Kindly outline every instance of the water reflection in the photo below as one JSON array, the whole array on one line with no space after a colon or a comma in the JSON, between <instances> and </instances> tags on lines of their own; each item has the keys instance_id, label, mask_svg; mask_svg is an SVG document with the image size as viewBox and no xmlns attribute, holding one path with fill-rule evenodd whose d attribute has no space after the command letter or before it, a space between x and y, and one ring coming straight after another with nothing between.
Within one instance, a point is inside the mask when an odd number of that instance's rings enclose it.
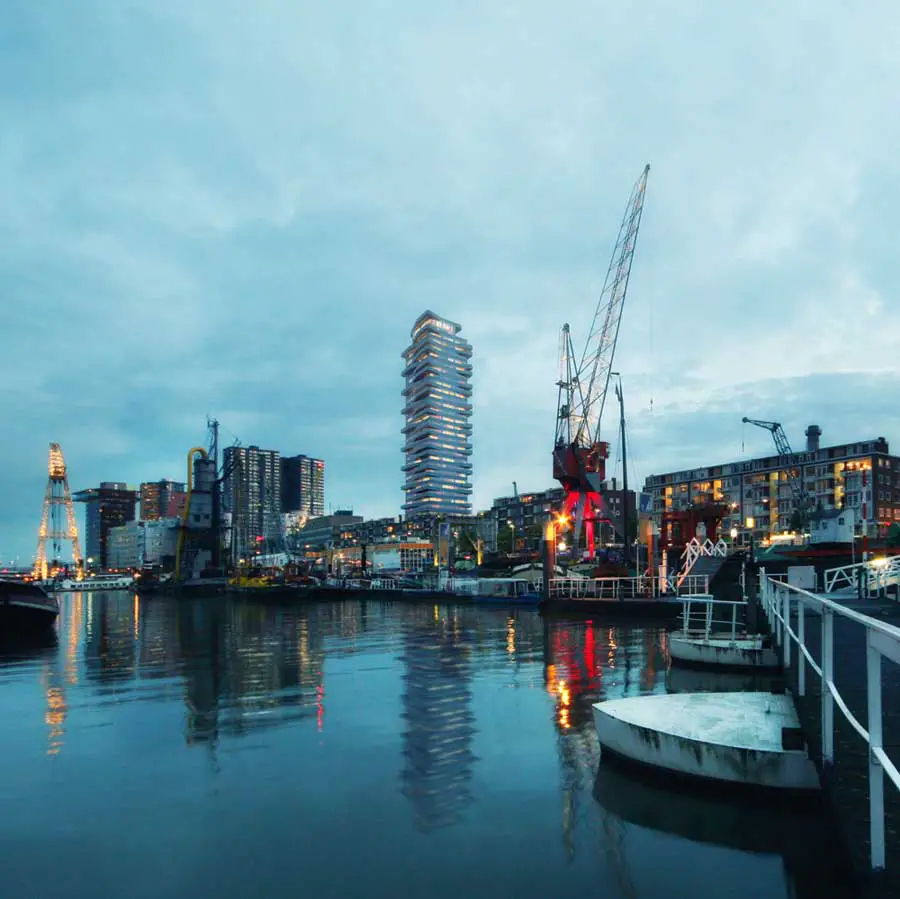
<instances>
[{"instance_id":1,"label":"water reflection","mask_svg":"<svg viewBox=\"0 0 900 899\"><path fill-rule=\"evenodd\" d=\"M156 597L96 593L63 597L57 644L0 657L0 697L16 724L4 752L18 776L0 795L28 813L0 827L0 840L37 846L81 832L87 815L116 888L138 897L152 892L132 874L151 865L167 870L204 872L203 885L173 876L163 893L173 896L295 895L297 882L321 896L407 893L412 876L421 895L494 897L499 882L510 896L545 896L575 890L631 899L659 899L712 864L720 894L783 896L810 883L804 855L780 843L776 812L762 809L743 819L727 804L716 807L601 765L590 706L598 700L667 690L667 633L651 627L630 628L601 622L545 619L536 612L369 601L278 607L214 598L179 603ZM74 842L51 869L22 860L13 895L54 895L70 882L85 895L91 877ZM742 854L737 870L718 862L723 847ZM243 847L232 860L216 849L223 845ZM165 858L156 855L160 834L169 834ZM823 833L804 818L790 826ZM762 844L746 840L761 832L772 839Z\"/></svg>"},{"instance_id":2,"label":"water reflection","mask_svg":"<svg viewBox=\"0 0 900 899\"><path fill-rule=\"evenodd\" d=\"M458 610L452 609L444 613L436 606L430 615L425 609L405 629L402 659L404 666L403 716L405 720L404 745L405 762L402 773L403 792L412 803L418 828L429 831L459 822L464 811L472 802L470 784L475 757L472 751L473 736L476 732L471 704L472 656L472 636Z\"/></svg>"}]
</instances>

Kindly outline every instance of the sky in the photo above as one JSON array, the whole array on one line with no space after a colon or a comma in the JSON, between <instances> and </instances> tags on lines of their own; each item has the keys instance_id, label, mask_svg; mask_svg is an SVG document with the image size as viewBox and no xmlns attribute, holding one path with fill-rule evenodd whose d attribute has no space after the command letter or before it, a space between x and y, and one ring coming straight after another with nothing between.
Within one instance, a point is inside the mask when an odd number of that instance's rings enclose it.
<instances>
[{"instance_id":1,"label":"sky","mask_svg":"<svg viewBox=\"0 0 900 899\"><path fill-rule=\"evenodd\" d=\"M220 419L223 439L326 459L326 504L371 516L398 514L401 503L402 353L415 317L427 308L460 323L474 348L474 504L483 509L497 496L552 487L550 456L555 422L559 327L569 321L576 347L583 345L629 193L646 162L652 169L614 367L623 374L631 479L770 451L771 435L740 423L743 416L781 421L795 447L811 421L823 427L823 445L882 435L900 449L897 356L900 339L895 284L900 127L896 112L900 5L876 0L857 7L833 0L736 4L666 0L649 3L530 0L479 2L236 0L3 0L0 17L0 559L33 557L50 441L63 445L73 491L108 480L184 479L187 449L205 441L206 415Z\"/></svg>"}]
</instances>

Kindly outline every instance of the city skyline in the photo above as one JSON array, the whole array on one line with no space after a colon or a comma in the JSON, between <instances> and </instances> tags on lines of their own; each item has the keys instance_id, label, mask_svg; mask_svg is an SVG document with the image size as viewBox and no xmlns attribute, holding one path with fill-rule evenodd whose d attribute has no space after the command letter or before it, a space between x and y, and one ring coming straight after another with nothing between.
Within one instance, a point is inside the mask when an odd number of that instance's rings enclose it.
<instances>
[{"instance_id":1,"label":"city skyline","mask_svg":"<svg viewBox=\"0 0 900 899\"><path fill-rule=\"evenodd\" d=\"M859 13L835 2L793 9L733 9L710 3L665 9L597 8L577 0L563 20L548 2L484 8L359 10L352 33L331 6L307 13L275 2L269 16L246 16L208 4L138 3L116 14L92 1L48 18L34 4L12 1L3 14L20 37L0 61L0 75L14 88L0 100L9 136L0 157L0 176L8 201L0 212L4 326L0 333L0 408L7 438L0 450L0 554L32 558L46 475L46 446L58 440L66 453L73 490L114 478L135 484L161 473L179 480L209 412L223 423L222 441L300 449L329 462L329 504L376 517L399 511L397 362L410 322L427 306L461 323L474 347L474 508L512 490L549 488L559 325L568 320L577 347L587 333L628 185L646 160L654 169L615 364L625 386L633 480L705 462L760 455L769 449L768 434L742 432L742 415L780 421L796 446L808 421L818 421L835 444L874 434L900 446L900 414L891 401L900 383L893 360L900 324L891 316L893 222L900 164L890 153L898 123L883 114L898 67L893 50L900 10L883 4ZM165 46L167 66L153 64Z\"/></svg>"}]
</instances>

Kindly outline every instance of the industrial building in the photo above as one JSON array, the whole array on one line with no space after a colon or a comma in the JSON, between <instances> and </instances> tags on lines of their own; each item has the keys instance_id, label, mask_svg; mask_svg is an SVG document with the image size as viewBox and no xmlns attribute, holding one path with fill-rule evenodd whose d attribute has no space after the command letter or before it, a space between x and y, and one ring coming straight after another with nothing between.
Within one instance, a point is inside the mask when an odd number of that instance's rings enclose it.
<instances>
[{"instance_id":1,"label":"industrial building","mask_svg":"<svg viewBox=\"0 0 900 899\"><path fill-rule=\"evenodd\" d=\"M890 454L888 442L882 437L825 447L820 446L821 429L815 424L806 429L806 449L801 452L776 452L767 456L648 476L644 490L652 496L652 512L657 524L669 513L676 513L707 505L720 504L723 508L722 532L728 533L734 528L742 541L768 542L776 535L791 531L797 523L798 501L810 510L852 509L859 529L865 519L869 534L884 533L893 521L900 521L900 458ZM763 423L778 428L777 423Z\"/></svg>"},{"instance_id":2,"label":"industrial building","mask_svg":"<svg viewBox=\"0 0 900 899\"><path fill-rule=\"evenodd\" d=\"M107 568L114 570L133 569L146 565L160 565L167 570L174 570L176 551L180 522L179 518L165 518L148 521L132 521L117 527L110 528L107 537Z\"/></svg>"},{"instance_id":3,"label":"industrial building","mask_svg":"<svg viewBox=\"0 0 900 899\"><path fill-rule=\"evenodd\" d=\"M305 518L325 516L325 464L323 460L309 457L305 455L288 456L280 459L281 475L281 513L298 513Z\"/></svg>"},{"instance_id":4,"label":"industrial building","mask_svg":"<svg viewBox=\"0 0 900 899\"><path fill-rule=\"evenodd\" d=\"M362 516L354 515L352 510L336 510L335 514L309 519L303 528L286 536L287 548L295 551L328 549L350 541L352 537L352 529L364 521Z\"/></svg>"},{"instance_id":5,"label":"industrial building","mask_svg":"<svg viewBox=\"0 0 900 899\"><path fill-rule=\"evenodd\" d=\"M275 450L265 450L255 446L244 447L232 446L224 449L223 458L225 476L223 484L223 509L230 524L230 545L235 558L245 555L259 543L279 542L281 538L281 474L280 453Z\"/></svg>"},{"instance_id":6,"label":"industrial building","mask_svg":"<svg viewBox=\"0 0 900 899\"><path fill-rule=\"evenodd\" d=\"M99 487L86 489L74 494L74 500L85 504L86 508L84 533L85 537L85 560L88 567L103 569L109 567L107 557L107 539L110 529L134 520L137 502L137 491L123 482L101 482Z\"/></svg>"},{"instance_id":7,"label":"industrial building","mask_svg":"<svg viewBox=\"0 0 900 899\"><path fill-rule=\"evenodd\" d=\"M153 521L173 517L179 517L183 512L186 499L186 488L184 483L166 479L158 481L141 483L140 488L140 517L145 521Z\"/></svg>"},{"instance_id":8,"label":"industrial building","mask_svg":"<svg viewBox=\"0 0 900 899\"><path fill-rule=\"evenodd\" d=\"M404 511L407 517L459 514L469 514L471 510L471 422L472 408L471 365L472 347L460 334L460 325L426 311L416 321L411 331L411 344L403 351L405 387L403 391L405 424L404 429Z\"/></svg>"}]
</instances>

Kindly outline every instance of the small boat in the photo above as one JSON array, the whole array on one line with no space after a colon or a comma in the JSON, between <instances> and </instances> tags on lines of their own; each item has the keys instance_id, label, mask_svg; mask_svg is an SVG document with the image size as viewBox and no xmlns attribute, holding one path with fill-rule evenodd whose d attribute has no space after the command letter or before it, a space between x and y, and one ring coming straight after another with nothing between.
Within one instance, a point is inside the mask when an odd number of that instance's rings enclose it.
<instances>
[{"instance_id":1,"label":"small boat","mask_svg":"<svg viewBox=\"0 0 900 899\"><path fill-rule=\"evenodd\" d=\"M677 774L758 787L798 790L815 790L820 786L816 769L805 748L796 711L790 696L784 693L749 692L652 695L604 701L593 705L596 732L602 749L625 759Z\"/></svg>"},{"instance_id":2,"label":"small boat","mask_svg":"<svg viewBox=\"0 0 900 899\"><path fill-rule=\"evenodd\" d=\"M669 652L673 661L689 664L742 668L778 668L779 662L769 638L762 635L740 634L734 636L726 635L721 636L676 632L669 636Z\"/></svg>"},{"instance_id":3,"label":"small boat","mask_svg":"<svg viewBox=\"0 0 900 899\"><path fill-rule=\"evenodd\" d=\"M541 592L528 579L514 578L484 578L472 579L454 578L450 585L450 592L457 596L469 598L473 603L487 603L503 605L538 605L542 599Z\"/></svg>"},{"instance_id":4,"label":"small boat","mask_svg":"<svg viewBox=\"0 0 900 899\"><path fill-rule=\"evenodd\" d=\"M276 569L266 569L256 567L240 570L227 581L227 592L257 598L264 598L268 597L280 599L304 596L308 593L311 585L297 579L287 582L283 574Z\"/></svg>"},{"instance_id":5,"label":"small boat","mask_svg":"<svg viewBox=\"0 0 900 899\"><path fill-rule=\"evenodd\" d=\"M0 580L0 636L15 636L22 633L51 628L59 614L59 606L55 597L48 595L46 591L36 584L10 580Z\"/></svg>"},{"instance_id":6,"label":"small boat","mask_svg":"<svg viewBox=\"0 0 900 899\"><path fill-rule=\"evenodd\" d=\"M741 623L747 616L747 601L718 600L708 593L682 596L682 628L669 636L669 652L673 663L724 668L774 669L780 665L768 635L747 632ZM715 619L716 610L728 612L724 619ZM700 621L695 621L698 612Z\"/></svg>"}]
</instances>

